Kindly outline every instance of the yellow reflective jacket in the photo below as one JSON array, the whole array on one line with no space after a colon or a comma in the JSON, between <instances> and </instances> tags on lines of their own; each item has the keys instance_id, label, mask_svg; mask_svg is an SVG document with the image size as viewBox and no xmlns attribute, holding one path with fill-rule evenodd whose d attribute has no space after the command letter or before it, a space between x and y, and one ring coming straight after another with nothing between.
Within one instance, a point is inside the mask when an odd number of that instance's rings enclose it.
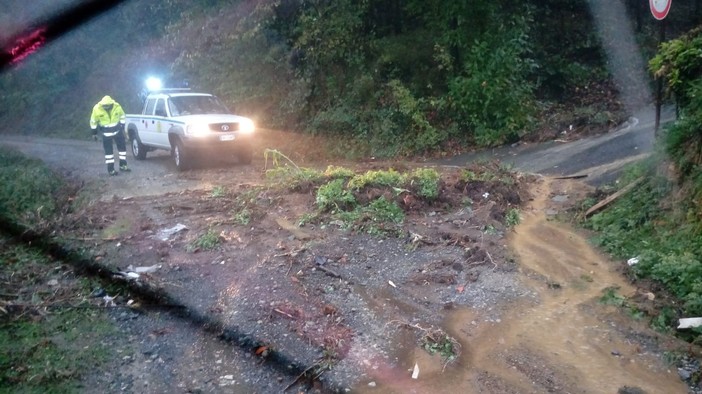
<instances>
[{"instance_id":1,"label":"yellow reflective jacket","mask_svg":"<svg viewBox=\"0 0 702 394\"><path fill-rule=\"evenodd\" d=\"M90 127L94 130L100 127L112 130L119 124L124 125L126 122L126 118L125 113L119 103L118 103L109 96L105 96L101 101L96 104L93 108L90 119ZM112 105L112 109L108 111L105 106Z\"/></svg>"}]
</instances>

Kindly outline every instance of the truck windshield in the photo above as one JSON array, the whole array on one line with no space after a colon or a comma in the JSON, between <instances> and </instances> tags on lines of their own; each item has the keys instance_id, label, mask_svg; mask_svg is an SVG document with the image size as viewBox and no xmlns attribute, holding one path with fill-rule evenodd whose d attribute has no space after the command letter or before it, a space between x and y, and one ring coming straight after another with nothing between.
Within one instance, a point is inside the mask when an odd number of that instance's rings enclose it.
<instances>
[{"instance_id":1,"label":"truck windshield","mask_svg":"<svg viewBox=\"0 0 702 394\"><path fill-rule=\"evenodd\" d=\"M202 114L229 114L230 112L222 102L214 96L179 96L175 97L170 97L169 103L172 116L178 116Z\"/></svg>"}]
</instances>

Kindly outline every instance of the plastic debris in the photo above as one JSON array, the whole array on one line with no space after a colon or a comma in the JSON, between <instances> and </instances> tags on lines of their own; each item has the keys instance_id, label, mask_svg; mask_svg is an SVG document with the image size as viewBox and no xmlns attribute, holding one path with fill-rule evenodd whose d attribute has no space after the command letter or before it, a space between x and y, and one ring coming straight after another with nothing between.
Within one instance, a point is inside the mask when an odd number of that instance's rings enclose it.
<instances>
[{"instance_id":1,"label":"plastic debris","mask_svg":"<svg viewBox=\"0 0 702 394\"><path fill-rule=\"evenodd\" d=\"M117 297L112 297L108 295L104 295L106 296L103 296L103 301L105 302L105 306L108 307L112 307L116 306L114 300Z\"/></svg>"},{"instance_id":2,"label":"plastic debris","mask_svg":"<svg viewBox=\"0 0 702 394\"><path fill-rule=\"evenodd\" d=\"M413 380L414 379L418 379L419 373L419 368L417 363L416 362L411 376Z\"/></svg>"},{"instance_id":3,"label":"plastic debris","mask_svg":"<svg viewBox=\"0 0 702 394\"><path fill-rule=\"evenodd\" d=\"M120 271L116 273L114 277L129 280L136 280L140 278L139 274L135 272L130 272Z\"/></svg>"},{"instance_id":4,"label":"plastic debris","mask_svg":"<svg viewBox=\"0 0 702 394\"><path fill-rule=\"evenodd\" d=\"M627 262L628 265L631 266L635 265L639 263L639 258L637 257L633 257L635 258L630 258Z\"/></svg>"},{"instance_id":5,"label":"plastic debris","mask_svg":"<svg viewBox=\"0 0 702 394\"><path fill-rule=\"evenodd\" d=\"M692 328L702 326L702 318L683 318L679 319L679 324L677 328L680 329Z\"/></svg>"},{"instance_id":6,"label":"plastic debris","mask_svg":"<svg viewBox=\"0 0 702 394\"><path fill-rule=\"evenodd\" d=\"M48 285L53 287L54 286L58 286L59 283L58 280L54 279L52 279L47 282Z\"/></svg>"},{"instance_id":7,"label":"plastic debris","mask_svg":"<svg viewBox=\"0 0 702 394\"><path fill-rule=\"evenodd\" d=\"M388 284L393 287L396 288L397 286L390 280L388 280Z\"/></svg>"},{"instance_id":8,"label":"plastic debris","mask_svg":"<svg viewBox=\"0 0 702 394\"><path fill-rule=\"evenodd\" d=\"M162 241L166 241L170 239L170 237L179 232L187 229L188 228L184 225L179 223L171 228L163 229L158 233L156 237Z\"/></svg>"},{"instance_id":9,"label":"plastic debris","mask_svg":"<svg viewBox=\"0 0 702 394\"><path fill-rule=\"evenodd\" d=\"M481 196L486 199L489 198L490 194L491 193L486 192Z\"/></svg>"},{"instance_id":10,"label":"plastic debris","mask_svg":"<svg viewBox=\"0 0 702 394\"><path fill-rule=\"evenodd\" d=\"M127 271L131 272L140 273L151 273L156 271L162 267L161 265L155 265L143 267L134 267L130 264L127 268Z\"/></svg>"}]
</instances>

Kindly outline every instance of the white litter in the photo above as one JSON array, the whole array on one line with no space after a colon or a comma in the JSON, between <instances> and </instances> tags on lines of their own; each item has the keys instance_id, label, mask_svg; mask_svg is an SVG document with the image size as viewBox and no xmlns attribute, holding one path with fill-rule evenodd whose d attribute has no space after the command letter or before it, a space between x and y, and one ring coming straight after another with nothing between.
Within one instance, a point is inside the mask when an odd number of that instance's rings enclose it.
<instances>
[{"instance_id":1,"label":"white litter","mask_svg":"<svg viewBox=\"0 0 702 394\"><path fill-rule=\"evenodd\" d=\"M131 265L127 266L127 271L129 271L137 273L151 273L156 271L162 267L161 265L155 265L143 267L134 267Z\"/></svg>"},{"instance_id":2,"label":"white litter","mask_svg":"<svg viewBox=\"0 0 702 394\"><path fill-rule=\"evenodd\" d=\"M419 373L419 368L417 363L416 362L412 373L412 379L418 379Z\"/></svg>"},{"instance_id":3,"label":"white litter","mask_svg":"<svg viewBox=\"0 0 702 394\"><path fill-rule=\"evenodd\" d=\"M397 287L393 282L389 280L388 282L389 284L390 285L395 288Z\"/></svg>"},{"instance_id":4,"label":"white litter","mask_svg":"<svg viewBox=\"0 0 702 394\"><path fill-rule=\"evenodd\" d=\"M116 306L114 300L117 297L112 297L108 295L105 295L103 298L106 307L112 307Z\"/></svg>"},{"instance_id":5,"label":"white litter","mask_svg":"<svg viewBox=\"0 0 702 394\"><path fill-rule=\"evenodd\" d=\"M639 258L637 257L633 257L635 258L630 258L627 262L628 265L631 266L635 265L639 263Z\"/></svg>"},{"instance_id":6,"label":"white litter","mask_svg":"<svg viewBox=\"0 0 702 394\"><path fill-rule=\"evenodd\" d=\"M178 224L170 228L160 230L156 237L157 238L163 241L167 241L172 236L177 233L186 229L188 228L184 225L179 223Z\"/></svg>"},{"instance_id":7,"label":"white litter","mask_svg":"<svg viewBox=\"0 0 702 394\"><path fill-rule=\"evenodd\" d=\"M679 321L678 329L692 328L702 326L702 318L680 318Z\"/></svg>"}]
</instances>

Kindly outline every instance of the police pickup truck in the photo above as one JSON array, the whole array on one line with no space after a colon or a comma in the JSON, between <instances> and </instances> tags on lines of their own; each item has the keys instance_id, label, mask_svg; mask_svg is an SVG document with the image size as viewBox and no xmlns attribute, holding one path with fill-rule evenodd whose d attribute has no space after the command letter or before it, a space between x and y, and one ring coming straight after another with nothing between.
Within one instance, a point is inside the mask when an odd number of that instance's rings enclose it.
<instances>
[{"instance_id":1,"label":"police pickup truck","mask_svg":"<svg viewBox=\"0 0 702 394\"><path fill-rule=\"evenodd\" d=\"M188 89L162 89L148 93L145 99L142 113L138 115L126 115L127 126L126 128L133 155L138 160L146 159L147 152L159 149L170 151L177 170L185 170L190 168L198 156L216 157L214 155L225 157L235 156L240 163L249 164L252 160L252 149L251 140L255 127L253 122L248 118L232 114L220 100L212 94L192 92Z\"/></svg>"}]
</instances>

